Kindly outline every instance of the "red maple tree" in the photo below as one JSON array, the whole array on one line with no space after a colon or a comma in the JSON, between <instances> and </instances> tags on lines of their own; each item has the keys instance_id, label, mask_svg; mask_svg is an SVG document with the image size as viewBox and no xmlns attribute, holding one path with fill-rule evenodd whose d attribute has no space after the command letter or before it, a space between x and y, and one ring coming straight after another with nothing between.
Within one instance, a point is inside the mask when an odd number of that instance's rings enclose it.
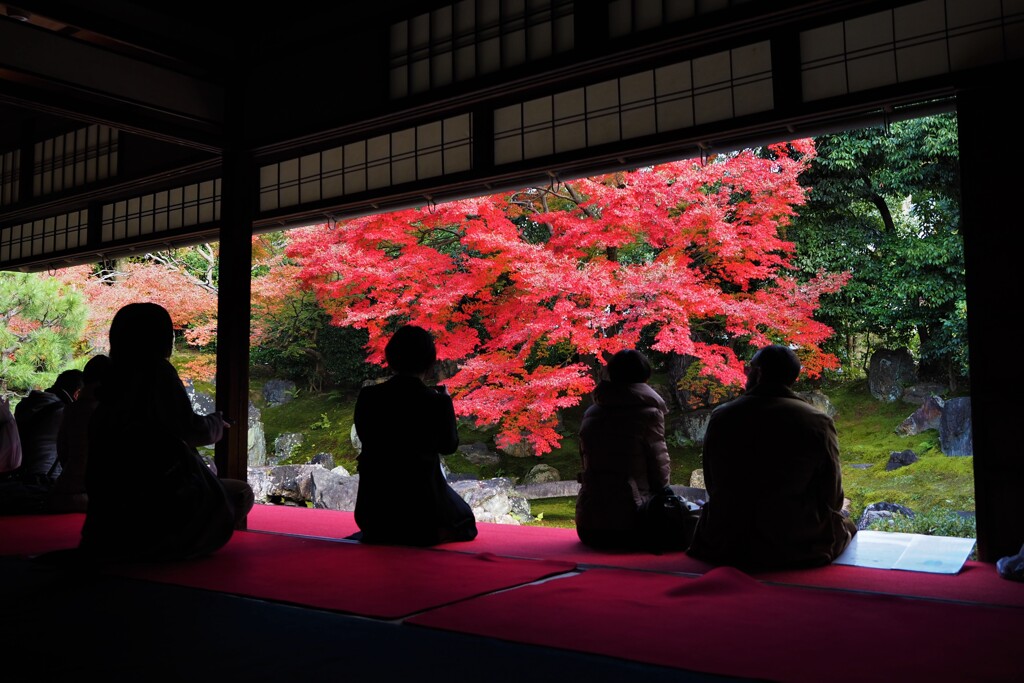
<instances>
[{"instance_id":1,"label":"red maple tree","mask_svg":"<svg viewBox=\"0 0 1024 683\"><path fill-rule=\"evenodd\" d=\"M701 364L700 375L730 386L744 382L738 350L776 342L795 345L810 376L839 363L819 347L832 331L812 318L822 294L840 289L847 276L822 273L811 282L797 282L789 272L793 246L779 235L806 196L796 178L815 153L811 140L774 145L761 154L745 151L705 161L690 160L538 188L367 217L293 231L287 254L301 265L299 275L337 325L364 328L370 332L369 360L383 364L383 347L395 325L408 322L431 330L438 342L439 359L456 361L458 370L444 381L453 394L457 412L481 425L499 425L496 441L501 448L526 441L537 455L558 446L557 411L576 404L594 387L593 361L637 344L645 331L653 331L653 349L691 356Z\"/></svg>"},{"instance_id":2,"label":"red maple tree","mask_svg":"<svg viewBox=\"0 0 1024 683\"><path fill-rule=\"evenodd\" d=\"M153 258L141 260L119 262L115 271L105 272L93 266L76 266L59 271L57 277L82 292L87 300L89 312L85 333L85 343L91 349L106 350L108 329L115 313L123 306L129 303L146 301L161 304L170 314L175 329L182 331L187 344L200 347L210 343L216 338L217 310L217 289L212 285L200 280L175 264ZM215 363L211 357L195 359L188 364L189 375L195 379L211 380L215 373Z\"/></svg>"}]
</instances>

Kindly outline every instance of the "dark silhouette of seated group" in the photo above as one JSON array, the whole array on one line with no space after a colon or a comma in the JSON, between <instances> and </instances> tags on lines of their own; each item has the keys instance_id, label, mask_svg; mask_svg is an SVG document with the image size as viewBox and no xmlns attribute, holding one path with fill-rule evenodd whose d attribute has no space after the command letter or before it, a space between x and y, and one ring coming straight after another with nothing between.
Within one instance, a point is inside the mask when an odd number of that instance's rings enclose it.
<instances>
[{"instance_id":1,"label":"dark silhouette of seated group","mask_svg":"<svg viewBox=\"0 0 1024 683\"><path fill-rule=\"evenodd\" d=\"M630 348L613 355L585 413L579 434L582 466L575 518L579 541L597 549L619 551L679 549L708 562L753 569L826 565L845 550L857 529L844 511L836 432L832 420L790 390L801 369L795 352L784 346L766 346L748 362L746 393L712 411L704 446L704 473L708 499L701 509L676 509L670 524L662 511L671 499L669 454L665 439L666 402L647 384L652 366L643 354ZM77 557L99 561L161 561L198 557L220 549L242 527L255 499L247 482L217 477L203 461L196 447L216 443L230 426L220 413L197 415L170 360L175 332L168 311L153 303L132 303L117 311L109 331L109 356L94 356L82 370L65 371L46 392L33 391L18 404L12 421L6 403L0 403L0 464L10 470L0 486L0 507L7 512L86 512ZM432 334L420 327L405 324L390 339L384 350L391 378L360 390L355 407L355 429L362 445L358 460L359 484L354 516L360 531L349 538L365 543L423 546L470 541L479 533L471 507L446 482L439 456L454 453L460 443L452 398L443 385L427 386L438 358Z\"/></svg>"}]
</instances>

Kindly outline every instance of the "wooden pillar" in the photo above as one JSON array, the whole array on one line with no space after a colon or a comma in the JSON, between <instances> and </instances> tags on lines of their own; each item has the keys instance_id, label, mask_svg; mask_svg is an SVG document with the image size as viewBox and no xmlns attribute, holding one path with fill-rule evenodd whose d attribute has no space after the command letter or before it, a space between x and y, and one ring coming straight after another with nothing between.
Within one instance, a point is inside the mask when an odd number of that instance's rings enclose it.
<instances>
[{"instance_id":1,"label":"wooden pillar","mask_svg":"<svg viewBox=\"0 0 1024 683\"><path fill-rule=\"evenodd\" d=\"M1024 516L1019 508L1024 497L1024 456L1013 424L1024 409L1024 365L1021 361L1018 330L1021 305L1020 255L1024 246L1024 225L1013 199L1024 184L1024 138L1020 134L1020 116L1017 108L1008 104L1006 86L1016 81L1016 75L1004 68L1003 78L991 81L1004 87L976 85L957 93L962 197L962 222L965 253L969 351L978 548L979 559L988 563L1020 551L1024 540Z\"/></svg>"},{"instance_id":2,"label":"wooden pillar","mask_svg":"<svg viewBox=\"0 0 1024 683\"><path fill-rule=\"evenodd\" d=\"M243 480L247 478L248 423L251 245L257 183L257 176L244 134L244 103L242 93L229 91L226 122L228 137L224 152L221 194L216 396L217 407L233 425L216 448L215 460L220 476Z\"/></svg>"}]
</instances>

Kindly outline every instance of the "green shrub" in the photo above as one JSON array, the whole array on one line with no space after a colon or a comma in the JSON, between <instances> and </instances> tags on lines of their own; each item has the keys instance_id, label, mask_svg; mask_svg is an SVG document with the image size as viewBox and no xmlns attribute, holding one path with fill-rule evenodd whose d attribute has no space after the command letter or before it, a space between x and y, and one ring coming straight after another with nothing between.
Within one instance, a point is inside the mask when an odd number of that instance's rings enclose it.
<instances>
[{"instance_id":1,"label":"green shrub","mask_svg":"<svg viewBox=\"0 0 1024 683\"><path fill-rule=\"evenodd\" d=\"M895 514L888 518L876 520L869 525L868 529L878 531L920 534L938 536L966 538L976 538L976 521L973 515L961 515L953 511L934 509L918 513L913 517Z\"/></svg>"}]
</instances>

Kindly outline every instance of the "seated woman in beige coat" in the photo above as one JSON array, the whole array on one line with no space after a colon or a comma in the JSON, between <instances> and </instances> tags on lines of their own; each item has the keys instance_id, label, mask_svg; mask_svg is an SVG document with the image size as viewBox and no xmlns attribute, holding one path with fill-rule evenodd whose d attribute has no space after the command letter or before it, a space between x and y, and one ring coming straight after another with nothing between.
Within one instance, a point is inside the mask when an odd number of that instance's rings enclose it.
<instances>
[{"instance_id":1,"label":"seated woman in beige coat","mask_svg":"<svg viewBox=\"0 0 1024 683\"><path fill-rule=\"evenodd\" d=\"M594 404L585 411L580 432L580 448L583 465L581 484L576 506L576 527L579 538L585 545L605 549L642 549L645 541L641 521L641 508L655 495L669 485L670 463L665 436L664 418L667 408L663 399L646 383L651 375L651 364L641 352L630 349L617 352L607 364L608 380L600 382L593 394Z\"/></svg>"}]
</instances>

